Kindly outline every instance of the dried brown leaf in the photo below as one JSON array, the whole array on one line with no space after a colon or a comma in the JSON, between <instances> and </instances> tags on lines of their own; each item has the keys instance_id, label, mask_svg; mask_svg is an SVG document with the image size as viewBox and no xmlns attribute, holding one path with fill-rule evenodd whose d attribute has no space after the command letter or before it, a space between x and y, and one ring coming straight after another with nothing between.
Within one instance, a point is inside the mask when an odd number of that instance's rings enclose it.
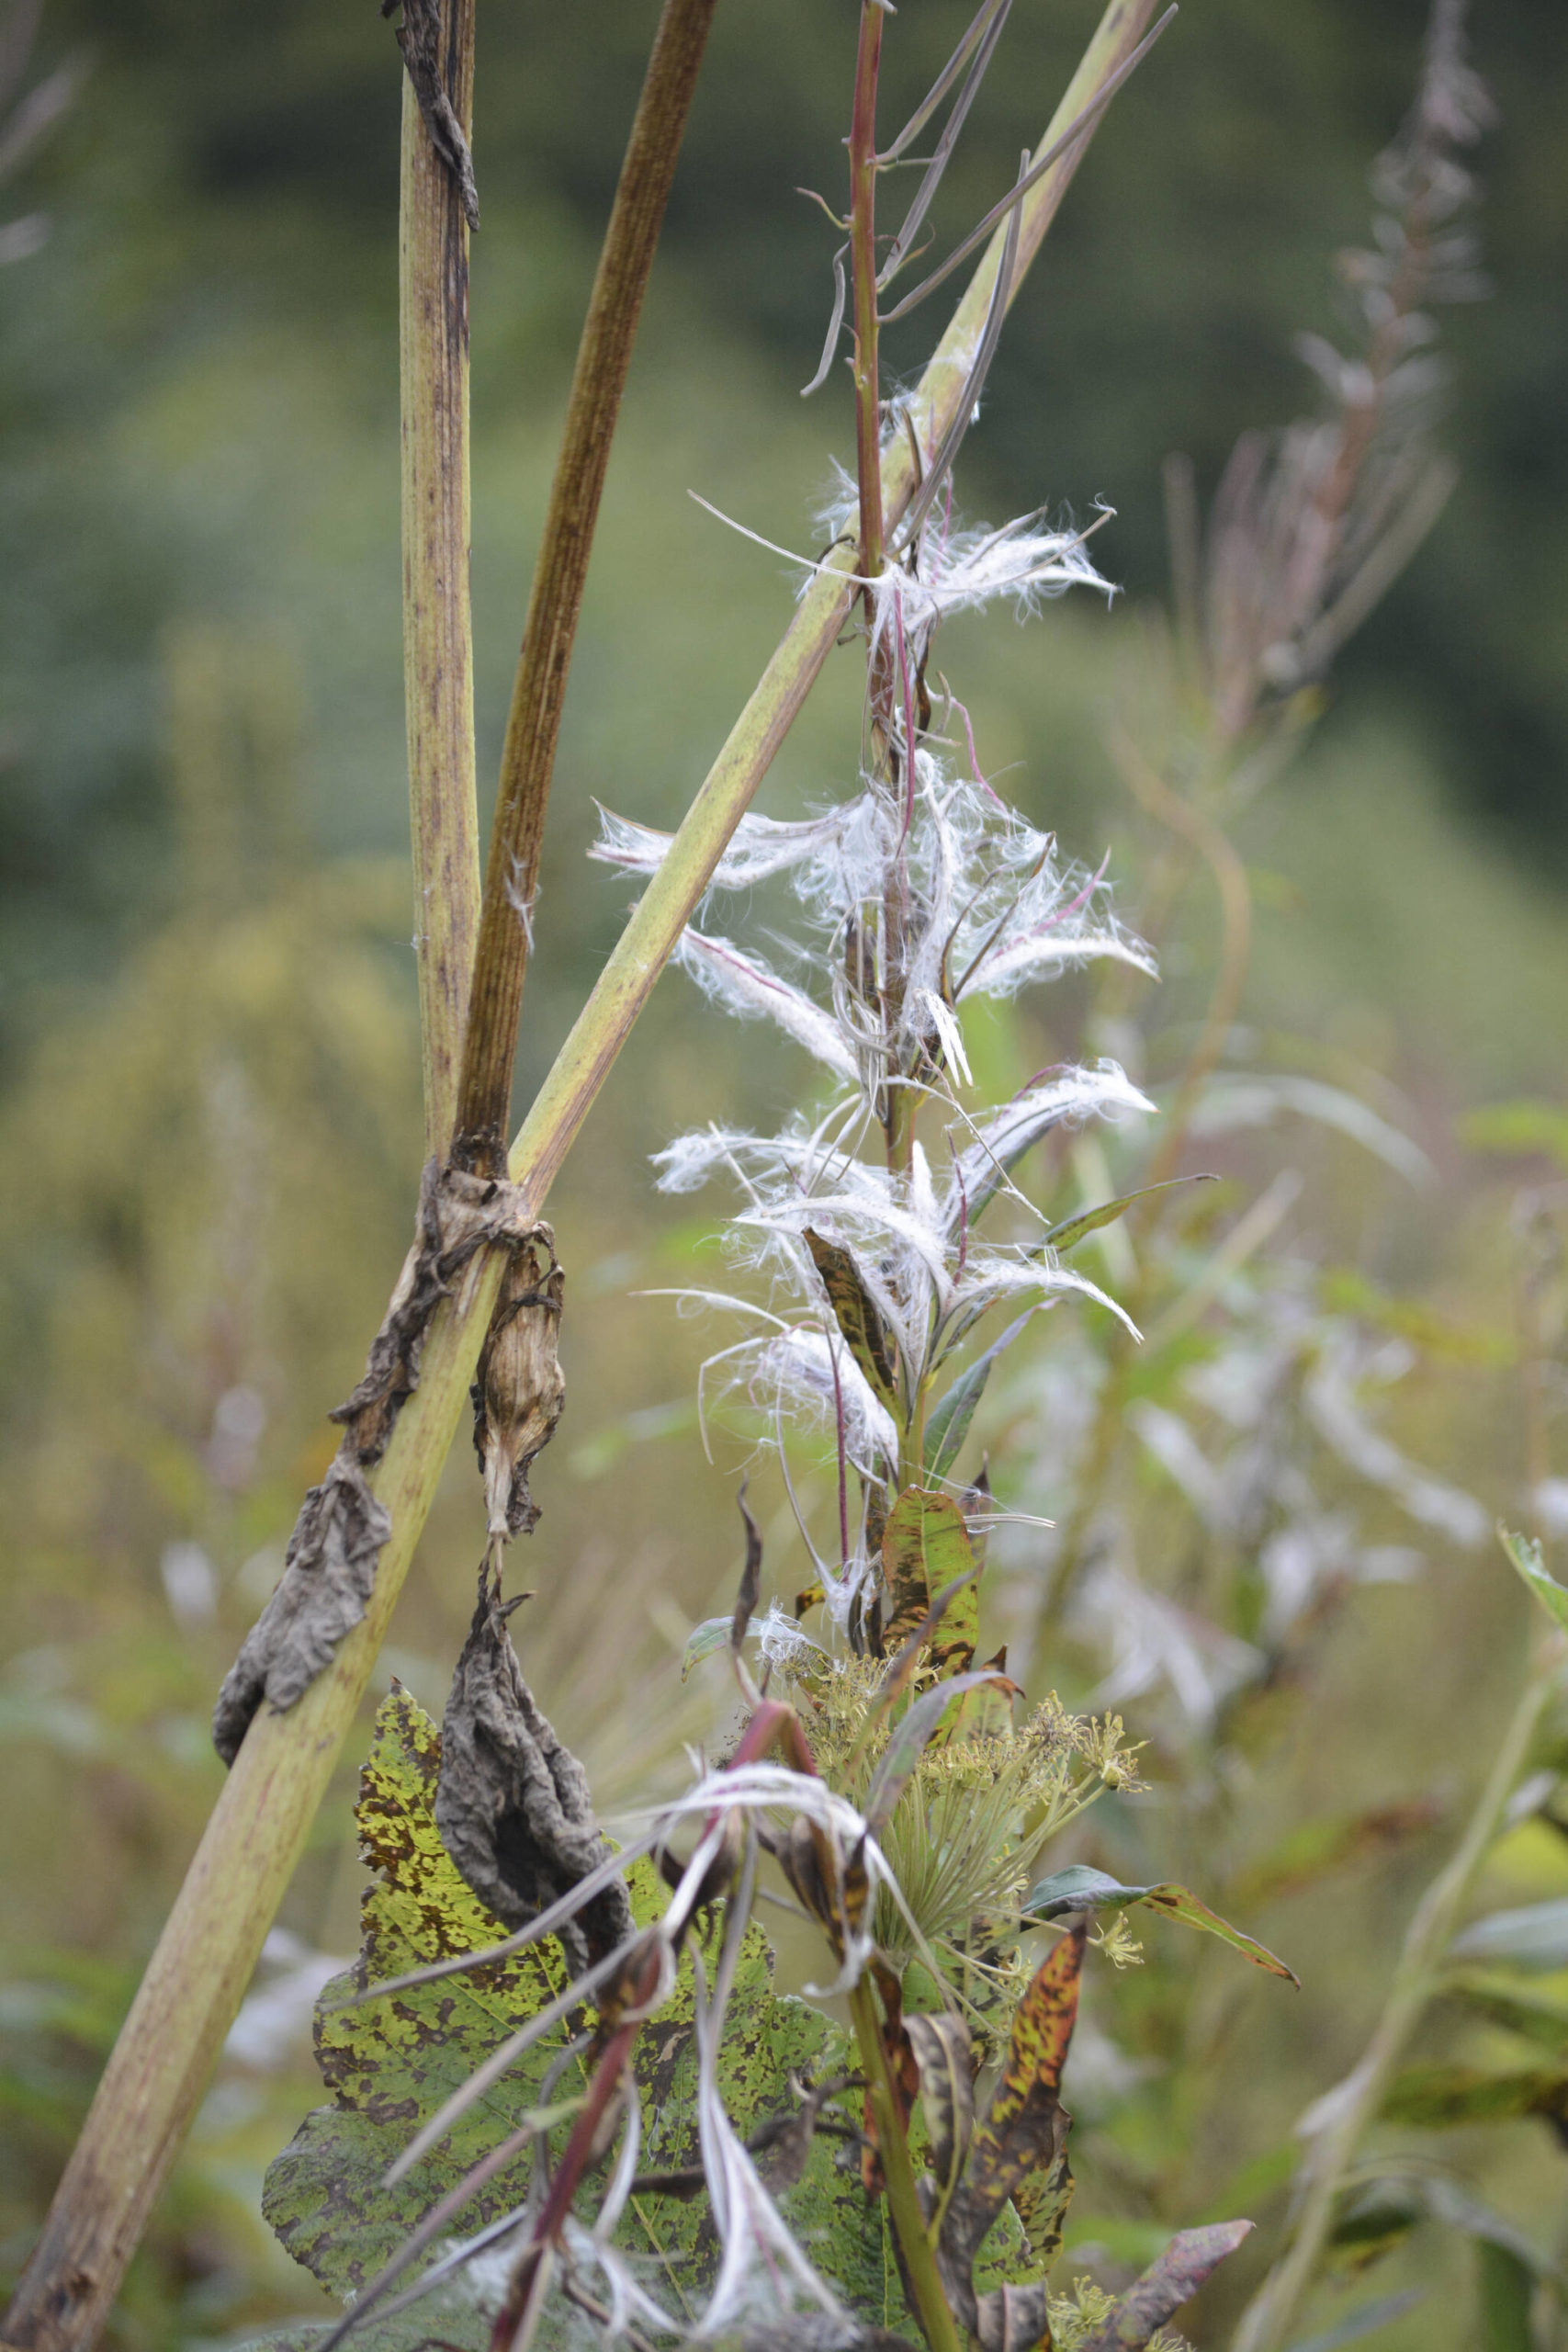
<instances>
[{"instance_id":1,"label":"dried brown leaf","mask_svg":"<svg viewBox=\"0 0 1568 2352\"><path fill-rule=\"evenodd\" d=\"M453 1861L474 1894L510 1928L523 1927L602 1864L611 1851L597 1825L585 1772L538 1709L525 1682L504 1621L510 1612L488 1566L480 1571L479 1598L468 1635L458 1659L443 1724L435 1822ZM624 1884L616 1879L590 1900L560 1937L575 1971L602 1957L634 1933L630 1902Z\"/></svg>"},{"instance_id":2,"label":"dried brown leaf","mask_svg":"<svg viewBox=\"0 0 1568 2352\"><path fill-rule=\"evenodd\" d=\"M509 1184L440 1168L432 1159L423 1173L415 1235L360 1383L331 1417L345 1429L337 1454L321 1484L307 1494L290 1539L282 1578L221 1686L213 1718L213 1744L231 1764L263 1700L280 1712L292 1705L331 1660L343 1638L363 1617L391 1522L364 1475L380 1459L401 1407L418 1385L420 1355L429 1321L462 1268L482 1249L525 1253L547 1231L529 1216L522 1192Z\"/></svg>"},{"instance_id":3,"label":"dried brown leaf","mask_svg":"<svg viewBox=\"0 0 1568 2352\"><path fill-rule=\"evenodd\" d=\"M446 90L441 65L441 0L403 0L403 20L396 35L432 143L456 186L468 227L475 231L480 222L470 148ZM382 0L382 16L390 17L398 0Z\"/></svg>"},{"instance_id":4,"label":"dried brown leaf","mask_svg":"<svg viewBox=\"0 0 1568 2352\"><path fill-rule=\"evenodd\" d=\"M363 1616L374 1582L378 1553L392 1531L389 1514L370 1490L359 1464L345 1444L333 1462L322 1482L307 1494L288 1549L283 1575L220 1687L212 1722L213 1742L224 1762L232 1764L252 1719L265 1700L277 1712L291 1706L332 1659L339 1643Z\"/></svg>"},{"instance_id":5,"label":"dried brown leaf","mask_svg":"<svg viewBox=\"0 0 1568 2352\"><path fill-rule=\"evenodd\" d=\"M527 1470L552 1437L565 1403L565 1380L558 1363L558 1343L564 1293L564 1272L555 1257L551 1229L540 1224L513 1250L480 1357L472 1391L475 1446L483 1472L488 1531L502 1543L519 1533L531 1533L541 1514L530 1493Z\"/></svg>"},{"instance_id":6,"label":"dried brown leaf","mask_svg":"<svg viewBox=\"0 0 1568 2352\"><path fill-rule=\"evenodd\" d=\"M1120 2299L1101 2324L1080 2342L1079 2352L1143 2352L1162 2324L1203 2285L1217 2265L1240 2245L1254 2225L1245 2220L1179 2233L1155 2263Z\"/></svg>"}]
</instances>

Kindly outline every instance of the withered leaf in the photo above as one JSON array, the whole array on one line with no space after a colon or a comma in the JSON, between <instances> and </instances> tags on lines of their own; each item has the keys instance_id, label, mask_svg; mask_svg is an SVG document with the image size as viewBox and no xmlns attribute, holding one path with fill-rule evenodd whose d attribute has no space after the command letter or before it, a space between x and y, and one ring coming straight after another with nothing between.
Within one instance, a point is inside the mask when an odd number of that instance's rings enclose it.
<instances>
[{"instance_id":1,"label":"withered leaf","mask_svg":"<svg viewBox=\"0 0 1568 2352\"><path fill-rule=\"evenodd\" d=\"M505 1623L508 1612L488 1565L480 1570L479 1601L454 1677L442 1729L442 1755L435 1806L436 1825L451 1859L473 1893L511 1928L522 1927L596 1869L611 1851L597 1825L585 1772L536 1706L525 1682ZM590 1900L560 1938L575 1971L604 1955L634 1932L626 1888L616 1879Z\"/></svg>"},{"instance_id":2,"label":"withered leaf","mask_svg":"<svg viewBox=\"0 0 1568 2352\"><path fill-rule=\"evenodd\" d=\"M951 2194L967 2159L974 2123L974 2062L970 2033L962 2019L949 2013L908 2015L903 2027L919 2070L920 2099L934 2175L942 2198Z\"/></svg>"},{"instance_id":3,"label":"withered leaf","mask_svg":"<svg viewBox=\"0 0 1568 2352\"><path fill-rule=\"evenodd\" d=\"M433 1158L423 1170L415 1234L382 1324L369 1350L365 1374L349 1396L330 1417L344 1426L363 1464L378 1461L403 1402L416 1386L423 1337L437 1306L450 1292L454 1280L478 1251L491 1246L516 1251L541 1231L519 1187L451 1168L442 1170Z\"/></svg>"},{"instance_id":4,"label":"withered leaf","mask_svg":"<svg viewBox=\"0 0 1568 2352\"><path fill-rule=\"evenodd\" d=\"M332 1659L339 1643L363 1616L373 1586L379 1551L391 1533L391 1517L371 1491L358 1462L345 1444L333 1460L321 1484L308 1492L289 1544L282 1577L220 1687L212 1721L213 1742L224 1762L232 1764L254 1715L265 1700L277 1712L291 1706Z\"/></svg>"},{"instance_id":5,"label":"withered leaf","mask_svg":"<svg viewBox=\"0 0 1568 2352\"><path fill-rule=\"evenodd\" d=\"M446 88L441 58L441 0L403 0L403 20L396 35L433 145L455 185L468 229L478 230L479 211L470 150ZM382 0L381 14L389 18L399 0Z\"/></svg>"},{"instance_id":6,"label":"withered leaf","mask_svg":"<svg viewBox=\"0 0 1568 2352\"><path fill-rule=\"evenodd\" d=\"M882 1317L864 1283L852 1254L840 1244L831 1243L807 1227L803 1234L840 1331L853 1359L882 1403L891 1411L896 1409L897 1399L894 1360L889 1336Z\"/></svg>"},{"instance_id":7,"label":"withered leaf","mask_svg":"<svg viewBox=\"0 0 1568 2352\"><path fill-rule=\"evenodd\" d=\"M1249 2221L1238 2221L1179 2233L1155 2264L1122 2295L1099 2328L1080 2341L1079 2352L1143 2352L1157 2330L1202 2286L1221 2260L1235 2250L1254 2226Z\"/></svg>"},{"instance_id":8,"label":"withered leaf","mask_svg":"<svg viewBox=\"0 0 1568 2352\"><path fill-rule=\"evenodd\" d=\"M530 1493L527 1470L552 1437L565 1403L565 1383L557 1354L564 1293L564 1272L555 1257L551 1228L538 1224L513 1249L481 1352L472 1390L475 1447L483 1471L488 1532L502 1543L521 1532L531 1533L541 1514Z\"/></svg>"},{"instance_id":9,"label":"withered leaf","mask_svg":"<svg viewBox=\"0 0 1568 2352\"><path fill-rule=\"evenodd\" d=\"M740 1651L758 1598L763 1553L761 1536L746 1501L746 1484L743 1480L737 1500L746 1532L746 1551L742 1573L730 1628L730 1646L738 1655Z\"/></svg>"},{"instance_id":10,"label":"withered leaf","mask_svg":"<svg viewBox=\"0 0 1568 2352\"><path fill-rule=\"evenodd\" d=\"M423 1172L415 1234L360 1382L331 1418L344 1425L344 1437L324 1480L306 1495L289 1543L282 1578L221 1686L213 1718L213 1744L231 1764L262 1701L280 1711L292 1705L331 1660L343 1638L365 1614L380 1551L392 1531L389 1518L364 1475L380 1459L402 1404L417 1385L420 1357L428 1323L459 1271L483 1248L518 1250L542 1230L530 1216L523 1192L507 1183L440 1168L433 1159Z\"/></svg>"}]
</instances>

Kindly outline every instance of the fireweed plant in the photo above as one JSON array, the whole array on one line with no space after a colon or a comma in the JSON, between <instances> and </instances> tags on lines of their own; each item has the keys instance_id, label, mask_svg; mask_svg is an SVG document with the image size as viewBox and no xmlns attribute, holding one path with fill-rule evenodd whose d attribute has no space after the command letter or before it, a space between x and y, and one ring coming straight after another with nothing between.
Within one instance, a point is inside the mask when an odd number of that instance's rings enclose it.
<instances>
[{"instance_id":1,"label":"fireweed plant","mask_svg":"<svg viewBox=\"0 0 1568 2352\"><path fill-rule=\"evenodd\" d=\"M1424 1792L1298 1822L1281 1838L1255 1800L1324 1682L1324 1651L1360 1587L1420 1579L1433 1546L1475 1555L1492 1536L1479 1499L1394 1442L1453 1367L1497 1353L1488 1331L1414 1315L1296 1224L1303 1178L1289 1166L1235 1216L1230 1186L1152 1192L1094 1239L1145 1337L1095 1316L1054 1319L1046 1350L1018 1349L987 1396L1009 1496L1022 1508L998 1532L990 1574L1010 1631L1024 1660L1044 1654L1092 1690L1095 1704L1136 1707L1159 1813L1101 1809L1095 1849L1130 1882L1159 1870L1202 1872L1206 1892L1228 1911L1325 1890L1357 1865L1430 1834L1445 1805ZM1201 528L1189 468L1168 468L1174 608L1168 622L1150 617L1110 750L1141 818L1150 850L1134 892L1137 930L1161 943L1190 923L1196 889L1215 893L1221 912L1220 969L1194 1041L1177 1056L1128 962L1096 966L1089 1035L1116 1052L1165 1112L1055 1138L1083 1198L1165 1183L1188 1148L1289 1120L1314 1121L1381 1165L1382 1182L1427 1188L1434 1170L1404 1128L1405 1105L1376 1073L1276 1040L1260 1068L1258 1041L1238 1021L1251 940L1251 887L1231 830L1269 793L1279 790L1321 707L1321 684L1336 652L1394 577L1441 510L1453 471L1435 441L1444 374L1434 309L1485 291L1467 217L1474 198L1464 155L1493 119L1466 53L1458 0L1437 0L1414 105L1371 175L1376 213L1367 246L1338 257L1348 348L1302 338L1325 397L1319 415L1238 443ZM1483 2015L1531 2042L1517 1979L1484 1981L1468 1954L1493 1951L1511 1969L1547 1924L1532 1911L1459 1927L1485 1856L1509 1824L1557 1817L1562 1746L1542 1717L1561 1668L1549 1645L1527 1679L1472 1816L1413 1917L1386 2000L1360 2061L1280 2144L1209 2172L1196 2148L1218 2068L1234 2062L1239 2009L1200 1971L1146 1970L1119 2005L1132 2049L1112 2048L1091 2125L1112 2137L1123 2225L1292 2187L1283 2245L1239 2335L1246 2352L1280 2352L1308 2298L1436 2224L1477 2249L1478 2325L1510 2342L1550 2341L1562 2273L1551 2252L1491 2209L1438 2140L1413 2155L1412 2126L1432 2130L1545 2113L1567 2048L1562 2022L1540 2023L1531 2048L1516 2047L1512 2071L1404 2063L1411 2040L1439 1996L1453 2021ZM1535 1275L1521 1279L1522 1499L1539 1535L1550 1528ZM1333 2316L1337 2326L1372 2328L1416 2298L1376 2295ZM1509 1124L1477 1125L1475 1141L1506 1149ZM1541 1113L1516 1126L1543 1142L1561 1131ZM1520 1232L1552 1229L1532 1196Z\"/></svg>"},{"instance_id":2,"label":"fireweed plant","mask_svg":"<svg viewBox=\"0 0 1568 2352\"><path fill-rule=\"evenodd\" d=\"M356 1703L469 1392L490 1532L474 1616L439 1733L397 1689L378 1713L357 1815L372 1877L358 1961L321 1999L317 2048L332 2094L270 2169L265 2209L287 2246L348 2306L336 2325L278 2341L524 2347L536 2342L726 2340L814 2351L922 2335L931 2348L1172 2346L1168 2322L1251 2226L1233 2220L1179 2233L1122 2294L1053 2279L1073 2185L1062 2086L1084 1967L1134 1960L1133 1906L1204 1929L1277 1978L1287 1968L1163 1872L1129 1886L1052 1850L1085 1813L1137 1785L1140 1754L1117 1716L1024 1701L1002 1654L976 1662L987 1545L1010 1521L962 1460L982 1390L1037 1316L1055 1308L1136 1332L1140 1307L1066 1262L1078 1243L1158 1211L1192 1118L1137 1186L1062 1218L1039 1215L1019 1183L1024 1158L1048 1138L1148 1117L1153 1102L1111 1056L1041 1071L1008 1102L974 1101L963 1011L1086 965L1151 976L1152 951L1112 914L1105 871L1077 867L1002 801L931 649L946 616L1105 588L1081 531L1036 511L994 531L963 523L953 475L1011 301L1109 100L1158 33L1148 0L1113 0L1039 151L947 259L900 295L956 138L1006 29L1010 0L985 0L927 99L896 139L879 144L876 93L890 8L863 0L824 381L849 334L857 455L787 637L675 836L608 816L597 854L647 882L626 931L509 1153L503 1139L561 700L618 396L714 0L666 0L585 327L519 665L490 856L479 887L467 599L467 239L479 210L469 146L473 20L459 1L405 0L402 213L405 636L429 1149L415 1238L325 1477L304 1502L281 1584L221 1690L213 1729L231 1774L4 2328L17 2346L90 2343L197 2100ZM750 1521L736 1608L693 1645L727 1653L741 1707L732 1742L676 1799L602 1835L585 1779L525 1682L502 1593L506 1544L537 1517L527 1477L559 1414L563 1279L541 1206L599 1084L671 954L722 1009L779 1024L828 1074L825 1098L771 1137L714 1126L666 1150L660 1181L680 1193L722 1174L740 1193L728 1235L750 1287L690 1300L739 1318L708 1368L766 1416L787 1481L791 1442L826 1451L834 1508L798 1513L805 1553L792 1607L761 1609L761 1547ZM1384 443L1347 430L1337 458L1289 472L1329 521L1326 549L1250 669L1252 702L1210 696L1228 746L1293 677L1349 624L1403 475L1356 521ZM866 661L864 718L840 799L792 824L748 812L773 751L847 623ZM978 253L976 273L919 386L884 398L878 336ZM725 899L776 876L794 888L805 925L784 967L718 926ZM806 1998L778 1993L765 1923L789 1912L817 1954ZM1378 399L1392 398L1413 334L1375 325ZM902 167L920 175L890 238L877 200ZM1256 469L1231 500L1236 514L1275 515ZM1216 636L1232 668L1264 624Z\"/></svg>"}]
</instances>

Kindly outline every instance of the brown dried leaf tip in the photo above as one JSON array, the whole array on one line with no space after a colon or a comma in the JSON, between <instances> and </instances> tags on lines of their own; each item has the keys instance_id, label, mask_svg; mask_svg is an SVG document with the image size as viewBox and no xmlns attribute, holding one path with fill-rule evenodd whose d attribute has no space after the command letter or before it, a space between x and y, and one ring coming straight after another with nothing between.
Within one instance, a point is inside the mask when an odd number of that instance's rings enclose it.
<instances>
[{"instance_id":1,"label":"brown dried leaf tip","mask_svg":"<svg viewBox=\"0 0 1568 2352\"><path fill-rule=\"evenodd\" d=\"M505 1622L519 1601L502 1603L499 1577L487 1562L480 1571L477 1608L455 1672L442 1728L442 1753L435 1808L436 1826L455 1865L476 1895L512 1929L526 1924L606 1860L612 1851L598 1827L585 1771L539 1711L524 1678ZM604 1956L635 1932L629 1896L618 1878L588 1901L559 1935L574 1973Z\"/></svg>"},{"instance_id":2,"label":"brown dried leaf tip","mask_svg":"<svg viewBox=\"0 0 1568 2352\"><path fill-rule=\"evenodd\" d=\"M552 1436L564 1405L565 1385L557 1353L565 1275L555 1257L550 1227L538 1224L514 1250L485 1341L472 1393L475 1445L483 1471L488 1532L497 1548L518 1532L530 1533L541 1514L528 1489L527 1469Z\"/></svg>"},{"instance_id":3,"label":"brown dried leaf tip","mask_svg":"<svg viewBox=\"0 0 1568 2352\"><path fill-rule=\"evenodd\" d=\"M449 98L442 64L442 13L440 0L402 0L403 17L396 37L433 145L454 183L469 231L479 226L479 212L470 148ZM381 0L381 17L390 18L400 0Z\"/></svg>"}]
</instances>

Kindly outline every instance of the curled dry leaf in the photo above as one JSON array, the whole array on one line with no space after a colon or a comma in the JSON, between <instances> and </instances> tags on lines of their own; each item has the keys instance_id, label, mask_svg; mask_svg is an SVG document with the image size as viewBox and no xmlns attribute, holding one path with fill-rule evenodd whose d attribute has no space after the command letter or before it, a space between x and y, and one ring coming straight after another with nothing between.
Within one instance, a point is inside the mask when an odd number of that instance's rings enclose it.
<instances>
[{"instance_id":1,"label":"curled dry leaf","mask_svg":"<svg viewBox=\"0 0 1568 2352\"><path fill-rule=\"evenodd\" d=\"M968 2158L974 2126L974 2055L968 2029L961 2018L944 2013L908 2015L903 2020L904 2031L919 2069L919 2094L938 2195L945 2201L955 2187Z\"/></svg>"},{"instance_id":2,"label":"curled dry leaf","mask_svg":"<svg viewBox=\"0 0 1568 2352\"><path fill-rule=\"evenodd\" d=\"M441 62L441 0L403 0L403 20L396 34L412 87L435 151L455 185L468 229L478 230L479 211L470 149L447 94ZM399 0L382 0L381 14L389 17Z\"/></svg>"},{"instance_id":3,"label":"curled dry leaf","mask_svg":"<svg viewBox=\"0 0 1568 2352\"><path fill-rule=\"evenodd\" d=\"M280 1712L293 1704L331 1660L343 1638L365 1614L380 1550L392 1531L389 1517L368 1486L366 1474L380 1459L402 1405L417 1385L423 1341L432 1317L463 1268L483 1249L524 1251L541 1235L517 1187L437 1166L432 1159L423 1173L415 1237L359 1384L331 1418L344 1425L344 1436L325 1478L307 1494L290 1540L281 1579L221 1686L213 1718L213 1744L231 1764L263 1700Z\"/></svg>"},{"instance_id":4,"label":"curled dry leaf","mask_svg":"<svg viewBox=\"0 0 1568 2352\"><path fill-rule=\"evenodd\" d=\"M374 1582L378 1553L391 1532L390 1516L370 1490L362 1469L345 1447L336 1455L321 1483L308 1492L289 1543L283 1576L221 1685L212 1721L213 1742L224 1762L232 1764L252 1719L265 1699L279 1712L292 1705L331 1660L340 1641L363 1616Z\"/></svg>"},{"instance_id":5,"label":"curled dry leaf","mask_svg":"<svg viewBox=\"0 0 1568 2352\"><path fill-rule=\"evenodd\" d=\"M557 1355L565 1273L555 1258L551 1228L539 1224L514 1248L480 1357L473 1390L475 1447L483 1470L488 1531L501 1544L518 1533L530 1533L541 1515L529 1489L527 1469L552 1437L564 1406L565 1384Z\"/></svg>"},{"instance_id":6,"label":"curled dry leaf","mask_svg":"<svg viewBox=\"0 0 1568 2352\"><path fill-rule=\"evenodd\" d=\"M454 1677L444 1721L435 1820L447 1851L470 1890L510 1928L524 1926L602 1864L611 1852L596 1822L585 1772L536 1705L525 1679L505 1623L510 1611L487 1564L480 1573L478 1604ZM624 1883L614 1879L560 1932L574 1972L604 1956L633 1933L632 1910Z\"/></svg>"},{"instance_id":7,"label":"curled dry leaf","mask_svg":"<svg viewBox=\"0 0 1568 2352\"><path fill-rule=\"evenodd\" d=\"M1201 2289L1216 2267L1243 2242L1254 2225L1244 2220L1179 2233L1152 2267L1119 2300L1100 2325L1080 2342L1079 2352L1143 2352L1163 2324Z\"/></svg>"}]
</instances>

